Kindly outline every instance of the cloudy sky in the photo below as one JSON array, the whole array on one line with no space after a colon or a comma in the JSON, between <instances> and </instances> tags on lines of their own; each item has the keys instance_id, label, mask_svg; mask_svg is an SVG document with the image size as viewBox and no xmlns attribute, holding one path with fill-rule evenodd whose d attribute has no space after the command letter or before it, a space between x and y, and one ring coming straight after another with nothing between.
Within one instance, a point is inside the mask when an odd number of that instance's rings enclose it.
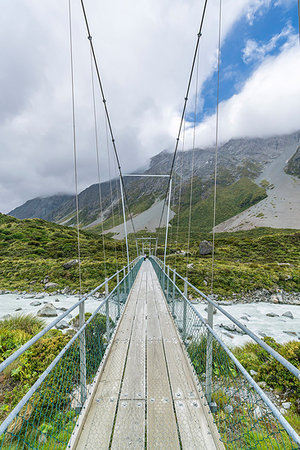
<instances>
[{"instance_id":1,"label":"cloudy sky","mask_svg":"<svg viewBox=\"0 0 300 450\"><path fill-rule=\"evenodd\" d=\"M7 212L30 198L74 191L69 31L68 24L68 0L15 0L3 3L0 20L0 212ZM155 154L164 149L173 150L203 6L203 0L84 0L87 11L123 171L132 171L142 166ZM246 136L253 137L289 133L300 129L300 50L298 37L297 0L223 0L222 17L222 42L220 84L220 141ZM97 181L91 77L90 52L79 1L72 0L72 14L74 57L76 130L80 190ZM215 136L216 82L219 0L210 0L208 6L199 53L196 146L214 145ZM96 89L98 129L101 160L101 178L106 179L116 173L113 161L108 167L105 123L100 96ZM194 120L196 85L194 80L188 105L187 130ZM192 134L189 129L187 147Z\"/></svg>"}]
</instances>

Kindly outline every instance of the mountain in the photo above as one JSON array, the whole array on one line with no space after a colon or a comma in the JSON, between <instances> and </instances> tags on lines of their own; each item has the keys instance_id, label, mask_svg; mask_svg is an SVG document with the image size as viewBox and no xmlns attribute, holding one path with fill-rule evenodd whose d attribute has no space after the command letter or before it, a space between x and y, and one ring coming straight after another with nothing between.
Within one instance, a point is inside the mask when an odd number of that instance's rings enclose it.
<instances>
[{"instance_id":1,"label":"mountain","mask_svg":"<svg viewBox=\"0 0 300 450\"><path fill-rule=\"evenodd\" d=\"M300 131L292 134L267 138L247 138L231 140L219 147L218 156L218 189L222 189L242 179L257 180L264 171L284 153L290 156L295 153L300 141ZM197 193L197 201L205 201L211 194L213 183L215 149L211 147L202 149L179 151L175 162L174 171L172 209L177 213L179 200L181 193L188 198L191 184L192 176L194 189ZM99 184L93 184L79 194L80 223L82 227L90 227L101 231L102 223L105 229L110 229L122 222L122 215L119 184L118 179L101 183L102 209L102 215L99 200ZM57 195L47 198L30 200L8 214L19 218L36 217L70 226L74 225L76 218L74 196ZM127 198L131 212L135 216L155 205L164 198L167 185L167 178L157 178L125 177L125 183ZM172 162L173 154L165 150L151 158L148 168L142 173L147 174L169 174ZM255 188L248 183L249 193L255 202L262 198L261 194L254 195ZM142 218L138 229L148 228ZM234 208L236 213L245 210L245 205L238 210ZM232 217L222 214L223 220ZM188 199L182 209L188 208ZM160 218L157 218L157 227Z\"/></svg>"},{"instance_id":2,"label":"mountain","mask_svg":"<svg viewBox=\"0 0 300 450\"><path fill-rule=\"evenodd\" d=\"M292 175L296 176L300 178L300 145L297 149L296 153L292 156L288 162L286 169L286 173Z\"/></svg>"},{"instance_id":3,"label":"mountain","mask_svg":"<svg viewBox=\"0 0 300 450\"><path fill-rule=\"evenodd\" d=\"M11 211L9 215L19 219L34 218L40 218L49 221L55 221L57 211L67 202L74 200L74 196L64 194L60 195L58 194L53 196L43 198L39 197L27 201L27 202Z\"/></svg>"}]
</instances>

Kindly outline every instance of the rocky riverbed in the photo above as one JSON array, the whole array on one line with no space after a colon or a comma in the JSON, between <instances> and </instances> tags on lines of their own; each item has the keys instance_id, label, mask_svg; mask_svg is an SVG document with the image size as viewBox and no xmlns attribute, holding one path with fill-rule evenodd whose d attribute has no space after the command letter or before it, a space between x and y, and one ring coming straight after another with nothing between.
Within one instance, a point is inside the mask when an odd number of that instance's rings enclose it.
<instances>
[{"instance_id":1,"label":"rocky riverbed","mask_svg":"<svg viewBox=\"0 0 300 450\"><path fill-rule=\"evenodd\" d=\"M263 290L243 295L233 295L230 300L219 299L216 295L214 300L227 311L260 337L270 336L281 343L291 340L300 339L300 293L287 293L282 291L275 294ZM21 292L0 291L0 319L15 314L26 314L31 313L44 318L46 323L50 323L53 319L69 308L79 299L79 295L73 295L65 291L33 293ZM219 311L215 311L214 318L214 327L223 340L230 346L242 345L251 339ZM90 298L86 301L86 312L94 312L103 297L103 291ZM207 315L207 304L199 299L191 298L192 303L205 319ZM78 314L78 307L66 317L59 326L63 329L69 328L71 319Z\"/></svg>"}]
</instances>

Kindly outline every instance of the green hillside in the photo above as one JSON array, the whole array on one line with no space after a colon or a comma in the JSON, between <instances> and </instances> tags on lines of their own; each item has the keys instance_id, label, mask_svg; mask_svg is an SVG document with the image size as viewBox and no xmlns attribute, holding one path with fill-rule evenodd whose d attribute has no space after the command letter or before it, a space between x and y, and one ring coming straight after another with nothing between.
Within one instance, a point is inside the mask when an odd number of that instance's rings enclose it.
<instances>
[{"instance_id":1,"label":"green hillside","mask_svg":"<svg viewBox=\"0 0 300 450\"><path fill-rule=\"evenodd\" d=\"M260 201L267 196L265 189L258 186L248 178L243 178L228 186L217 186L217 192L216 215L216 225L230 218L248 208L254 204ZM191 229L193 234L205 231L209 231L212 229L213 217L213 194L211 193L208 197L203 199L202 186L198 182L193 192L193 199L191 221ZM184 191L181 208L179 225L180 230L184 232L187 228L189 223L189 198L190 192ZM171 223L173 226L177 226L177 218L175 217Z\"/></svg>"},{"instance_id":2,"label":"green hillside","mask_svg":"<svg viewBox=\"0 0 300 450\"><path fill-rule=\"evenodd\" d=\"M37 291L42 290L44 286L41 282L47 275L50 282L58 283L58 288L63 288L67 286L73 289L78 289L78 264L67 270L63 268L63 264L72 259L77 259L77 233L75 229L62 226L39 219L31 219L19 220L12 217L0 214L0 289L32 289ZM82 275L83 289L87 290L93 288L105 278L105 269L102 237L86 231L80 231L80 241L82 265ZM107 274L113 274L117 267L125 266L126 262L123 243L115 241L105 237L105 255Z\"/></svg>"}]
</instances>

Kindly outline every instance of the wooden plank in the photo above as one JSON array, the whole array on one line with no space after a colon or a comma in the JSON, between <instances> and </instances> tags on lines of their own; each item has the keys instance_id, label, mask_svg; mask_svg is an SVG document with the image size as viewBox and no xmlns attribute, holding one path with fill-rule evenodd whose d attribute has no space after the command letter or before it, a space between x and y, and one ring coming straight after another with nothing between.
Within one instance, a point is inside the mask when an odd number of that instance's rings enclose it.
<instances>
[{"instance_id":1,"label":"wooden plank","mask_svg":"<svg viewBox=\"0 0 300 450\"><path fill-rule=\"evenodd\" d=\"M111 449L126 449L130 448L135 449L145 449L145 400L123 400L119 403Z\"/></svg>"},{"instance_id":2,"label":"wooden plank","mask_svg":"<svg viewBox=\"0 0 300 450\"><path fill-rule=\"evenodd\" d=\"M200 400L175 400L175 407L178 424L180 432L180 436L183 449L194 450L202 450L206 449L213 450L218 448L215 444L207 422L204 415L200 404Z\"/></svg>"},{"instance_id":3,"label":"wooden plank","mask_svg":"<svg viewBox=\"0 0 300 450\"><path fill-rule=\"evenodd\" d=\"M94 450L99 449L108 450L112 431L112 426L115 414L117 403L116 399L112 400L109 398L105 398L99 399L95 397L78 442L76 448L78 450ZM96 404L96 408L92 407Z\"/></svg>"},{"instance_id":4,"label":"wooden plank","mask_svg":"<svg viewBox=\"0 0 300 450\"><path fill-rule=\"evenodd\" d=\"M132 340L130 344L126 365L120 398L123 399L129 399L134 400L145 399L145 340Z\"/></svg>"},{"instance_id":5,"label":"wooden plank","mask_svg":"<svg viewBox=\"0 0 300 450\"><path fill-rule=\"evenodd\" d=\"M179 448L179 441L171 394L164 355L163 351L162 342L157 340L148 340L147 343L147 448L152 449L162 448L163 449L170 448L174 449Z\"/></svg>"}]
</instances>

